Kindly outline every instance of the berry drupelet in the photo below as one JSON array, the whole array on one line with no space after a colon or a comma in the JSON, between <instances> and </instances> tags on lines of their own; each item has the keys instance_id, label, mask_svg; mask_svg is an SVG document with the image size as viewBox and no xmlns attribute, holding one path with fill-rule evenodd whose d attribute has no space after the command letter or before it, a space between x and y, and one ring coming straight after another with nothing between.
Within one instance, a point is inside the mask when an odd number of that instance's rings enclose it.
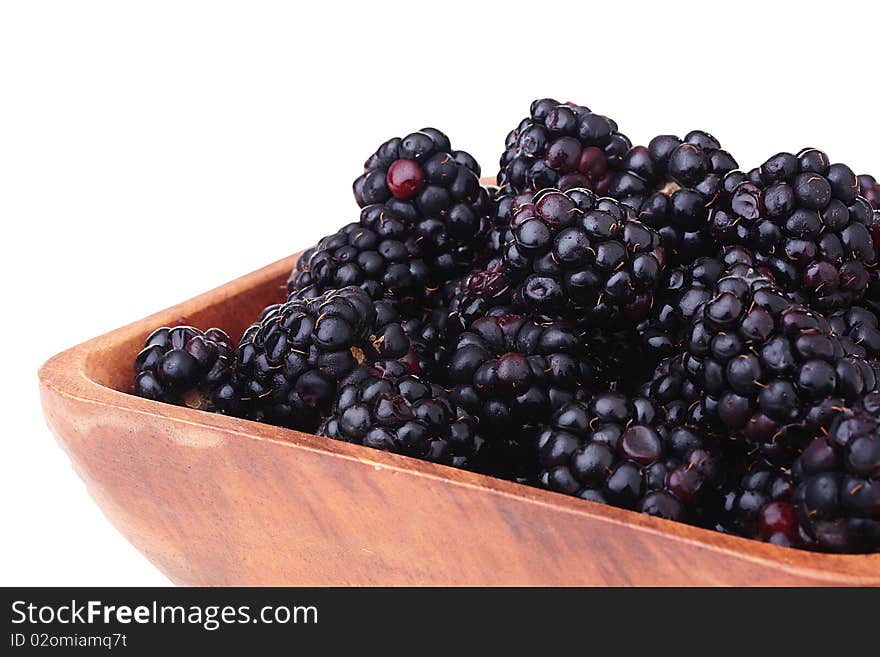
<instances>
[{"instance_id":1,"label":"berry drupelet","mask_svg":"<svg viewBox=\"0 0 880 657\"><path fill-rule=\"evenodd\" d=\"M631 209L615 200L597 197L588 190L574 189L569 191L545 190L535 195L534 202L520 207L512 219L513 240L504 250L503 265L507 276L517 286L514 300L539 313L583 319L601 327L635 323L648 315L664 267L665 257L658 233L633 218Z\"/></svg>"},{"instance_id":2,"label":"berry drupelet","mask_svg":"<svg viewBox=\"0 0 880 657\"><path fill-rule=\"evenodd\" d=\"M865 198L875 210L880 209L880 183L878 183L874 176L864 174L857 177L861 196Z\"/></svg>"},{"instance_id":3,"label":"berry drupelet","mask_svg":"<svg viewBox=\"0 0 880 657\"><path fill-rule=\"evenodd\" d=\"M487 427L520 427L546 420L554 410L566 402L583 396L597 385L594 366L586 353L584 342L578 332L564 322L537 320L521 315L490 315L473 322L468 331L462 333L450 358L448 377L453 387L453 398L464 408L481 419Z\"/></svg>"},{"instance_id":4,"label":"berry drupelet","mask_svg":"<svg viewBox=\"0 0 880 657\"><path fill-rule=\"evenodd\" d=\"M498 184L505 192L516 194L550 188L568 189L585 188L593 190L602 195L606 193L623 156L631 146L629 139L618 131L617 124L609 118L592 112L586 107L568 103L562 104L552 99L539 99L531 103L530 114L507 137L498 175Z\"/></svg>"},{"instance_id":5,"label":"berry drupelet","mask_svg":"<svg viewBox=\"0 0 880 657\"><path fill-rule=\"evenodd\" d=\"M360 368L340 389L331 412L321 425L318 435L458 467L467 467L483 443L477 432L477 421L451 401L449 394L440 386L428 383L411 373L399 363L394 362L371 368Z\"/></svg>"},{"instance_id":6,"label":"berry drupelet","mask_svg":"<svg viewBox=\"0 0 880 657\"><path fill-rule=\"evenodd\" d=\"M246 413L252 418L304 431L313 431L317 428L321 414L328 410L337 393L337 385L360 365L377 357L372 341L376 315L374 303L364 291L356 287L347 287L316 298L294 297L283 304L268 308L260 320L245 331L239 344L236 373L247 406Z\"/></svg>"},{"instance_id":7,"label":"berry drupelet","mask_svg":"<svg viewBox=\"0 0 880 657\"><path fill-rule=\"evenodd\" d=\"M550 489L590 500L641 511L648 514L676 520L687 520L689 510L697 506L714 480L718 466L717 459L701 432L694 428L659 425L657 408L651 400L641 397L630 398L614 392L597 394L588 404L572 402L561 407L540 434L538 442L542 485Z\"/></svg>"},{"instance_id":8,"label":"berry drupelet","mask_svg":"<svg viewBox=\"0 0 880 657\"><path fill-rule=\"evenodd\" d=\"M234 381L235 342L223 331L214 327L204 332L191 326L175 326L156 329L146 340L144 347L135 359L135 379L133 390L135 394L146 398L196 409L233 414L238 411L239 401Z\"/></svg>"},{"instance_id":9,"label":"berry drupelet","mask_svg":"<svg viewBox=\"0 0 880 657\"><path fill-rule=\"evenodd\" d=\"M480 167L472 156L463 151L452 151L448 137L436 129L427 128L400 138L389 139L365 162L365 172L354 183L354 194L358 205L374 215L392 216L406 223L408 231L417 239L435 282L444 282L470 268L483 244L488 224L491 202L487 191L479 184Z\"/></svg>"},{"instance_id":10,"label":"berry drupelet","mask_svg":"<svg viewBox=\"0 0 880 657\"><path fill-rule=\"evenodd\" d=\"M814 540L816 549L838 552L880 552L880 394L873 393L838 415L827 433L814 439L795 462L793 473L798 487L792 499L797 516L807 535Z\"/></svg>"},{"instance_id":11,"label":"berry drupelet","mask_svg":"<svg viewBox=\"0 0 880 657\"><path fill-rule=\"evenodd\" d=\"M792 303L767 277L743 265L737 265L716 284L712 298L701 306L695 315L686 342L685 370L702 393L702 420L721 434L732 435L760 448L768 457L785 458L788 451L802 448L815 433L828 424L836 409L852 402L874 388L876 377L866 361L849 353L824 317L804 306Z\"/></svg>"},{"instance_id":12,"label":"berry drupelet","mask_svg":"<svg viewBox=\"0 0 880 657\"><path fill-rule=\"evenodd\" d=\"M779 153L749 174L730 172L723 185L730 191L713 210L710 219L710 231L721 244L742 244L752 249L759 262L770 270L780 287L798 301L823 312L851 305L863 297L869 281L869 272L876 260L875 247L868 230L873 218L871 207L859 194L858 180L850 168L843 164L830 164L826 154L816 149L807 149L797 154Z\"/></svg>"},{"instance_id":13,"label":"berry drupelet","mask_svg":"<svg viewBox=\"0 0 880 657\"><path fill-rule=\"evenodd\" d=\"M739 165L711 134L701 131L691 131L683 139L670 135L661 135L651 140L648 146L634 146L623 158L622 171L617 174L607 194L637 209L639 220L658 231L671 259L682 263L714 252L707 229L709 212L721 194L723 177Z\"/></svg>"}]
</instances>

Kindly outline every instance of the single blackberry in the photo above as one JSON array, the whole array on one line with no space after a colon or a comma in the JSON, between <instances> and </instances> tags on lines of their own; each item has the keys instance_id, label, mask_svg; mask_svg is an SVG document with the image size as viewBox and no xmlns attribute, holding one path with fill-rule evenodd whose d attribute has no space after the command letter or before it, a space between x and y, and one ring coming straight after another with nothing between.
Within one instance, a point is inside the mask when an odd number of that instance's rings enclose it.
<instances>
[{"instance_id":1,"label":"single blackberry","mask_svg":"<svg viewBox=\"0 0 880 657\"><path fill-rule=\"evenodd\" d=\"M487 192L479 183L480 168L474 158L464 151L452 151L447 137L436 129L426 128L402 138L389 139L365 162L365 172L353 183L355 199L365 212L377 215L392 216L406 223L411 234L416 237L435 282L444 282L470 268L485 238L490 210L490 200Z\"/></svg>"},{"instance_id":2,"label":"single blackberry","mask_svg":"<svg viewBox=\"0 0 880 657\"><path fill-rule=\"evenodd\" d=\"M732 172L725 184L731 193L713 209L710 219L710 231L721 244L742 244L752 249L759 263L767 267L783 290L800 302L821 311L850 306L863 297L869 281L869 270L876 261L875 247L868 230L873 217L870 205L860 196L857 178L850 168L843 164L830 164L826 154L815 149L806 149L797 155L781 153L771 158L751 174Z\"/></svg>"},{"instance_id":3,"label":"single blackberry","mask_svg":"<svg viewBox=\"0 0 880 657\"><path fill-rule=\"evenodd\" d=\"M323 436L457 467L467 467L483 443L478 433L476 420L452 402L449 395L442 387L425 382L411 373L397 361L380 368L362 368L341 387L330 414L321 424L318 434Z\"/></svg>"},{"instance_id":4,"label":"single blackberry","mask_svg":"<svg viewBox=\"0 0 880 657\"><path fill-rule=\"evenodd\" d=\"M699 430L686 427L672 427L658 424L658 411L651 400L641 397L631 398L618 393L601 393L588 404L572 402L561 407L541 433L538 442L542 485L552 490L673 520L686 520L714 481L718 465L716 456Z\"/></svg>"},{"instance_id":5,"label":"single blackberry","mask_svg":"<svg viewBox=\"0 0 880 657\"><path fill-rule=\"evenodd\" d=\"M448 373L455 401L476 416L488 427L518 427L535 424L544 420L565 402L581 397L597 385L594 366L587 355L583 340L571 326L559 321L538 321L523 315L490 315L473 322L468 330L459 336L456 348L450 358Z\"/></svg>"},{"instance_id":6,"label":"single blackberry","mask_svg":"<svg viewBox=\"0 0 880 657\"><path fill-rule=\"evenodd\" d=\"M508 134L497 180L500 187L515 194L550 188L568 189L585 188L593 190L602 196L606 193L623 156L631 146L630 140L618 130L617 124L607 117L591 112L588 108L568 103L563 105L552 99L539 99L531 104L530 115Z\"/></svg>"},{"instance_id":7,"label":"single blackberry","mask_svg":"<svg viewBox=\"0 0 880 657\"><path fill-rule=\"evenodd\" d=\"M135 395L163 402L208 411L233 414L238 411L239 401L234 379L235 342L223 331L214 327L204 332L191 326L175 326L156 329L145 341L144 347L136 357L134 366L136 375L133 390Z\"/></svg>"},{"instance_id":8,"label":"single blackberry","mask_svg":"<svg viewBox=\"0 0 880 657\"><path fill-rule=\"evenodd\" d=\"M360 222L348 224L334 234L324 238L300 258L288 281L288 293L309 297L317 297L329 291L349 286L359 286L375 300L388 297L408 306L418 306L425 297L428 284L428 268L421 256L421 250L416 239L412 236L403 222L386 213L363 211Z\"/></svg>"},{"instance_id":9,"label":"single blackberry","mask_svg":"<svg viewBox=\"0 0 880 657\"><path fill-rule=\"evenodd\" d=\"M702 393L700 419L721 433L728 433L760 448L766 456L777 459L804 446L807 440L828 423L837 409L853 401L875 387L874 373L864 360L848 352L823 315L790 301L769 278L739 264L717 282L712 299L703 304L695 314L687 339L684 365L688 375Z\"/></svg>"},{"instance_id":10,"label":"single blackberry","mask_svg":"<svg viewBox=\"0 0 880 657\"><path fill-rule=\"evenodd\" d=\"M864 174L858 176L859 187L861 196L865 198L875 210L880 209L880 183L871 175Z\"/></svg>"},{"instance_id":11,"label":"single blackberry","mask_svg":"<svg viewBox=\"0 0 880 657\"><path fill-rule=\"evenodd\" d=\"M664 267L665 257L658 233L632 218L631 209L615 200L597 197L588 190L575 189L567 191L544 190L535 195L534 202L520 207L512 221L513 241L504 249L503 266L510 280L517 285L515 300L536 312L589 320L592 324L602 326L634 325L648 315Z\"/></svg>"},{"instance_id":12,"label":"single blackberry","mask_svg":"<svg viewBox=\"0 0 880 657\"><path fill-rule=\"evenodd\" d=\"M714 286L727 269L736 264L755 265L751 252L739 247L728 247L717 257L701 257L690 263L665 270L662 281L655 296L655 301L648 318L638 325L638 332L648 358L656 365L660 360L681 351L692 319L701 305L712 298Z\"/></svg>"},{"instance_id":13,"label":"single blackberry","mask_svg":"<svg viewBox=\"0 0 880 657\"><path fill-rule=\"evenodd\" d=\"M376 310L367 293L356 287L347 287L316 298L293 297L285 303L268 308L260 320L245 331L239 344L236 374L247 406L246 413L255 419L305 431L315 431L321 415L328 410L337 393L337 385L360 365L377 358L373 345Z\"/></svg>"},{"instance_id":14,"label":"single blackberry","mask_svg":"<svg viewBox=\"0 0 880 657\"><path fill-rule=\"evenodd\" d=\"M413 201L428 208L441 192L431 188L441 187L455 196L468 196L460 191L466 189L473 192L478 185L474 186L472 178L480 176L480 167L471 155L463 151L453 151L448 137L437 129L425 128L402 138L395 137L384 142L364 163L364 172L353 184L355 198L361 207L372 204L385 202L392 198L404 201Z\"/></svg>"},{"instance_id":15,"label":"single blackberry","mask_svg":"<svg viewBox=\"0 0 880 657\"><path fill-rule=\"evenodd\" d=\"M725 175L738 167L737 163L712 135L702 131L691 131L683 139L670 135L661 135L651 140L648 146L635 146L623 158L622 171L618 172L607 194L636 209L641 222L659 232L664 246L672 260L687 262L715 251L707 229L709 212L722 192L722 182Z\"/></svg>"},{"instance_id":16,"label":"single blackberry","mask_svg":"<svg viewBox=\"0 0 880 657\"><path fill-rule=\"evenodd\" d=\"M816 549L838 552L880 552L880 394L873 393L838 415L827 434L816 437L806 448L795 463L793 473L797 488L793 500L797 516L808 536L814 540Z\"/></svg>"},{"instance_id":17,"label":"single blackberry","mask_svg":"<svg viewBox=\"0 0 880 657\"><path fill-rule=\"evenodd\" d=\"M790 473L767 464L755 463L739 480L721 490L716 517L716 528L722 531L779 545L799 547L803 545L803 537L792 502L795 487Z\"/></svg>"}]
</instances>

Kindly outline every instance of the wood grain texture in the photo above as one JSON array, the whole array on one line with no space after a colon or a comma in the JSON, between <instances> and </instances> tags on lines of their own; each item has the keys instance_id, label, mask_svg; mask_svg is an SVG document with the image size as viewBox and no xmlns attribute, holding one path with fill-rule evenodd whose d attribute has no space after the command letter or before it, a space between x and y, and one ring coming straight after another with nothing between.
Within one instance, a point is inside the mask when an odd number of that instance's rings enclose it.
<instances>
[{"instance_id":1,"label":"wood grain texture","mask_svg":"<svg viewBox=\"0 0 880 657\"><path fill-rule=\"evenodd\" d=\"M296 259L295 255L179 305L61 353L46 363L38 373L46 420L91 493L112 523L175 583L197 585L880 585L880 555L822 555L762 544L442 466L275 427L157 403L126 394L132 381L132 362L148 332L160 325L185 321L204 328L217 325L238 334L263 306L282 298L285 279Z\"/></svg>"}]
</instances>

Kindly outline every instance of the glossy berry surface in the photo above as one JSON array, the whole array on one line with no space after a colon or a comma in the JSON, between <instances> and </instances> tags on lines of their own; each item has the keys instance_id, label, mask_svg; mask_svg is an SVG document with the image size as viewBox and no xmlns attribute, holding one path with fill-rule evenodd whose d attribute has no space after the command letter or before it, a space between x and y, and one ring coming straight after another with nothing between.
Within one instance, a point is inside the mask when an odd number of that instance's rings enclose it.
<instances>
[{"instance_id":1,"label":"glossy berry surface","mask_svg":"<svg viewBox=\"0 0 880 657\"><path fill-rule=\"evenodd\" d=\"M498 186L512 194L536 191L547 188L569 189L574 188L588 188L603 196L607 191L622 157L631 146L629 139L619 131L616 123L607 117L592 112L586 107L568 103L560 103L552 99L542 99L533 101L529 114L507 137L498 175Z\"/></svg>"},{"instance_id":2,"label":"glossy berry surface","mask_svg":"<svg viewBox=\"0 0 880 657\"><path fill-rule=\"evenodd\" d=\"M386 184L391 195L398 199L406 201L414 199L424 187L426 181L425 172L419 164L412 160L401 159L395 161L389 166L386 176Z\"/></svg>"},{"instance_id":3,"label":"glossy berry surface","mask_svg":"<svg viewBox=\"0 0 880 657\"><path fill-rule=\"evenodd\" d=\"M225 413L237 412L239 404L238 393L234 384L234 362L235 342L223 331L214 327L204 332L189 325L157 328L146 340L143 348L135 360L135 380L133 388L134 394L150 399L197 409Z\"/></svg>"},{"instance_id":4,"label":"glossy berry surface","mask_svg":"<svg viewBox=\"0 0 880 657\"><path fill-rule=\"evenodd\" d=\"M629 398L619 393L599 393L588 404L572 402L560 408L540 435L538 442L542 485L553 490L597 502L608 503L671 519L681 520L687 517L689 509L699 502L714 480L718 466L716 457L702 433L695 428L664 426L654 402L647 398Z\"/></svg>"},{"instance_id":5,"label":"glossy berry surface","mask_svg":"<svg viewBox=\"0 0 880 657\"><path fill-rule=\"evenodd\" d=\"M873 218L871 206L859 194L859 183L851 169L844 164L832 164L824 152L814 149L807 149L797 154L779 153L749 174L731 171L724 183L730 193L711 211L710 226L713 237L722 244L741 244L752 249L759 263L767 267L783 290L802 303L822 312L851 305L864 297L876 259L875 246L869 231Z\"/></svg>"},{"instance_id":6,"label":"glossy berry surface","mask_svg":"<svg viewBox=\"0 0 880 657\"><path fill-rule=\"evenodd\" d=\"M717 520L721 530L783 546L799 546L802 540L800 528L792 502L796 487L789 472L764 464L756 464L738 480L721 493L720 509Z\"/></svg>"},{"instance_id":7,"label":"glossy berry surface","mask_svg":"<svg viewBox=\"0 0 880 657\"><path fill-rule=\"evenodd\" d=\"M480 167L472 156L463 151L453 150L447 136L435 128L425 128L402 138L393 138L383 143L365 163L364 173L356 179L353 185L355 199L366 215L374 218L365 223L375 226L380 217L391 217L405 224L408 235L418 243L433 283L441 284L473 267L488 228L491 202L487 191L479 184Z\"/></svg>"},{"instance_id":8,"label":"glossy berry surface","mask_svg":"<svg viewBox=\"0 0 880 657\"><path fill-rule=\"evenodd\" d=\"M509 279L516 285L515 300L536 312L588 319L600 326L617 326L638 321L648 315L665 265L665 256L658 233L634 219L629 208L611 199L597 197L588 190L574 189L569 191L545 190L535 196L533 202L520 207L511 222L513 239L504 252L502 262Z\"/></svg>"},{"instance_id":9,"label":"glossy berry surface","mask_svg":"<svg viewBox=\"0 0 880 657\"><path fill-rule=\"evenodd\" d=\"M513 290L500 258L495 258L481 268L473 271L464 276L455 287L448 308L451 321L461 330L467 329L473 321L485 316L494 308L512 305Z\"/></svg>"},{"instance_id":10,"label":"glossy berry surface","mask_svg":"<svg viewBox=\"0 0 880 657\"><path fill-rule=\"evenodd\" d=\"M837 409L854 401L875 387L875 374L864 360L849 353L825 317L804 306L794 304L765 276L743 265L736 265L715 284L712 298L701 306L693 319L687 339L684 364L689 376L702 393L701 403L704 420L720 432L740 437L777 458L786 450L802 448L813 435L827 425Z\"/></svg>"},{"instance_id":11,"label":"glossy berry surface","mask_svg":"<svg viewBox=\"0 0 880 657\"><path fill-rule=\"evenodd\" d=\"M738 264L753 266L755 261L751 253L746 249L736 247L724 249L715 257L701 257L688 264L667 269L655 294L655 298L649 317L638 325L638 332L648 357L656 364L662 359L681 352L692 320L703 304L712 299L715 285L731 266Z\"/></svg>"},{"instance_id":12,"label":"glossy berry surface","mask_svg":"<svg viewBox=\"0 0 880 657\"><path fill-rule=\"evenodd\" d=\"M621 170L616 174L608 192L609 196L624 202L637 210L639 220L659 232L672 261L689 262L695 258L711 254L714 250L707 228L709 213L721 195L724 176L738 167L736 161L711 134L701 131L692 131L683 139L670 135L662 135L654 138L647 146L634 146L623 158Z\"/></svg>"},{"instance_id":13,"label":"glossy berry surface","mask_svg":"<svg viewBox=\"0 0 880 657\"><path fill-rule=\"evenodd\" d=\"M875 210L880 209L880 185L874 177L870 175L862 174L858 178L860 193L871 205Z\"/></svg>"},{"instance_id":14,"label":"glossy berry surface","mask_svg":"<svg viewBox=\"0 0 880 657\"><path fill-rule=\"evenodd\" d=\"M381 368L361 368L340 389L330 414L322 423L317 434L335 439L458 467L467 467L483 442L477 432L477 421L452 402L448 393L440 386L427 383L399 365Z\"/></svg>"},{"instance_id":15,"label":"glossy berry surface","mask_svg":"<svg viewBox=\"0 0 880 657\"><path fill-rule=\"evenodd\" d=\"M468 330L459 336L455 350L451 354L448 375L453 388L453 397L459 405L480 418L486 426L507 428L539 423L567 401L581 397L597 385L595 368L587 352L584 342L573 327L563 322L537 320L527 315L488 316L474 321Z\"/></svg>"},{"instance_id":16,"label":"glossy berry surface","mask_svg":"<svg viewBox=\"0 0 880 657\"><path fill-rule=\"evenodd\" d=\"M793 470L797 488L794 498L794 505L800 522L819 549L838 552L880 552L880 394L872 393L837 416L828 433L814 438L795 463Z\"/></svg>"},{"instance_id":17,"label":"glossy berry surface","mask_svg":"<svg viewBox=\"0 0 880 657\"><path fill-rule=\"evenodd\" d=\"M361 287L374 301L388 297L408 306L414 306L422 303L428 288L429 271L416 238L411 235L404 223L388 213L376 215L363 211L360 222L348 224L336 233L326 237L301 257L288 280L288 293L314 298L330 291L350 286Z\"/></svg>"},{"instance_id":18,"label":"glossy berry surface","mask_svg":"<svg viewBox=\"0 0 880 657\"><path fill-rule=\"evenodd\" d=\"M373 301L358 287L347 287L316 298L295 297L283 304L270 309L262 319L244 332L238 348L237 371L249 416L275 424L308 431L315 431L322 413L327 411L336 396L338 384L358 367L376 356L371 339L376 317Z\"/></svg>"}]
</instances>

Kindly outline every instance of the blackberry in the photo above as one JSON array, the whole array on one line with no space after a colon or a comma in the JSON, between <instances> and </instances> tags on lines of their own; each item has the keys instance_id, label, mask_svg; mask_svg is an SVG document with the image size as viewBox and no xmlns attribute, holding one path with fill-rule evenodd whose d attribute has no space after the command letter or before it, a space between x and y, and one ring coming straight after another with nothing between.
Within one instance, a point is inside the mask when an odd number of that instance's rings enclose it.
<instances>
[{"instance_id":1,"label":"blackberry","mask_svg":"<svg viewBox=\"0 0 880 657\"><path fill-rule=\"evenodd\" d=\"M880 183L871 175L864 174L858 176L859 187L861 196L865 198L875 210L880 209Z\"/></svg>"},{"instance_id":2,"label":"blackberry","mask_svg":"<svg viewBox=\"0 0 880 657\"><path fill-rule=\"evenodd\" d=\"M223 330L212 328L204 332L191 326L159 327L149 335L134 364L136 375L133 389L134 394L150 399L191 408L223 413L237 413L239 403L234 377L235 343Z\"/></svg>"},{"instance_id":3,"label":"blackberry","mask_svg":"<svg viewBox=\"0 0 880 657\"><path fill-rule=\"evenodd\" d=\"M353 184L355 199L365 211L377 215L392 216L406 223L410 232L417 239L435 282L443 282L469 269L482 245L487 228L490 203L488 193L479 183L480 168L475 159L465 151L452 151L448 137L436 129L426 128L402 138L389 139L365 162L365 171Z\"/></svg>"},{"instance_id":4,"label":"blackberry","mask_svg":"<svg viewBox=\"0 0 880 657\"><path fill-rule=\"evenodd\" d=\"M453 398L464 408L481 419L487 427L519 427L536 424L548 418L552 411L566 402L583 396L597 384L594 367L587 355L583 341L575 329L566 323L551 320L541 321L521 315L490 315L473 322L468 330L459 336L456 348L450 358L448 373L453 389Z\"/></svg>"},{"instance_id":5,"label":"blackberry","mask_svg":"<svg viewBox=\"0 0 880 657\"><path fill-rule=\"evenodd\" d=\"M869 270L875 262L876 254L869 230L872 219L871 206L859 194L858 180L851 169L843 164L830 164L826 154L816 149L807 149L797 154L779 153L748 175L733 171L725 183L731 193L712 210L709 229L722 244L739 243L752 249L759 263L767 267L783 290L805 305L823 311L849 306L861 299L869 283Z\"/></svg>"},{"instance_id":6,"label":"blackberry","mask_svg":"<svg viewBox=\"0 0 880 657\"><path fill-rule=\"evenodd\" d=\"M558 188L564 190L575 188L588 188L603 196L610 186L614 171L619 167L623 156L631 146L630 140L618 131L617 123L607 117L592 112L586 107L568 103L562 104L552 99L539 99L531 104L530 115L508 134L497 180L500 187L514 194L536 191L547 188Z\"/></svg>"},{"instance_id":7,"label":"blackberry","mask_svg":"<svg viewBox=\"0 0 880 657\"><path fill-rule=\"evenodd\" d=\"M376 315L374 304L366 292L356 287L347 287L316 298L293 297L285 303L267 308L260 320L245 331L239 345L236 371L248 414L251 418L305 431L314 431L317 427L321 414L327 411L336 396L337 385L360 365L377 357L372 341Z\"/></svg>"},{"instance_id":8,"label":"blackberry","mask_svg":"<svg viewBox=\"0 0 880 657\"><path fill-rule=\"evenodd\" d=\"M702 131L691 131L683 139L670 135L661 135L651 140L648 146L635 146L623 158L622 171L617 174L607 194L637 209L639 220L658 231L671 258L681 262L688 262L697 257L710 254L714 249L707 229L709 212L722 192L722 182L725 175L738 167L737 163L712 135Z\"/></svg>"},{"instance_id":9,"label":"blackberry","mask_svg":"<svg viewBox=\"0 0 880 657\"><path fill-rule=\"evenodd\" d=\"M428 383L410 373L399 363L392 363L382 368L362 368L341 387L330 414L321 424L317 434L335 439L457 467L467 467L481 446L482 440L477 431L477 421L452 402L449 395L442 387Z\"/></svg>"},{"instance_id":10,"label":"blackberry","mask_svg":"<svg viewBox=\"0 0 880 657\"><path fill-rule=\"evenodd\" d=\"M712 298L714 285L729 267L737 264L754 265L753 255L744 248L733 247L725 249L718 257L701 257L688 264L667 269L655 296L655 302L649 317L638 325L638 332L648 358L655 364L661 360L681 351L692 318L701 305Z\"/></svg>"},{"instance_id":11,"label":"blackberry","mask_svg":"<svg viewBox=\"0 0 880 657\"><path fill-rule=\"evenodd\" d=\"M792 502L795 487L790 473L766 464L752 464L751 468L733 485L723 489L720 494L719 507L716 519L718 530L783 546L802 546L802 534Z\"/></svg>"},{"instance_id":12,"label":"blackberry","mask_svg":"<svg viewBox=\"0 0 880 657\"><path fill-rule=\"evenodd\" d=\"M658 233L634 219L628 207L612 199L598 198L588 190L574 189L568 191L544 190L536 194L533 202L520 207L512 221L513 240L504 251L503 264L509 279L517 285L515 299L536 312L550 315L557 314L587 320L599 326L633 325L648 315L664 267L665 257Z\"/></svg>"},{"instance_id":13,"label":"blackberry","mask_svg":"<svg viewBox=\"0 0 880 657\"><path fill-rule=\"evenodd\" d=\"M572 402L561 407L541 433L538 442L542 485L552 490L673 520L686 520L714 481L718 465L716 456L699 430L685 426L675 427L658 424L658 411L649 399L641 397L631 398L618 393L601 393L588 404Z\"/></svg>"},{"instance_id":14,"label":"blackberry","mask_svg":"<svg viewBox=\"0 0 880 657\"><path fill-rule=\"evenodd\" d=\"M836 409L853 401L875 387L874 373L864 360L848 353L826 318L804 306L792 303L767 277L739 264L717 282L712 298L701 306L695 315L687 338L684 365L688 375L701 392L701 421L757 447L770 458L783 458L788 451L800 449L811 436L828 424Z\"/></svg>"},{"instance_id":15,"label":"blackberry","mask_svg":"<svg viewBox=\"0 0 880 657\"><path fill-rule=\"evenodd\" d=\"M439 185L445 188L472 187L467 171L479 178L480 168L475 159L464 151L453 151L448 137L435 128L425 128L402 138L395 137L384 142L364 163L364 172L353 184L355 198L361 207L372 204L385 202L392 198L424 204L431 200L438 192L429 188Z\"/></svg>"},{"instance_id":16,"label":"blackberry","mask_svg":"<svg viewBox=\"0 0 880 657\"><path fill-rule=\"evenodd\" d=\"M836 417L827 434L814 438L795 463L793 472L797 487L793 500L797 516L808 536L814 540L816 549L838 552L880 552L880 394L872 393Z\"/></svg>"},{"instance_id":17,"label":"blackberry","mask_svg":"<svg viewBox=\"0 0 880 657\"><path fill-rule=\"evenodd\" d=\"M334 234L324 238L314 247L302 255L288 281L288 293L314 298L329 291L353 285L360 287L374 299L389 297L409 306L418 305L424 299L428 282L428 268L421 256L421 249L403 222L386 213L363 211L359 223L350 223Z\"/></svg>"}]
</instances>

